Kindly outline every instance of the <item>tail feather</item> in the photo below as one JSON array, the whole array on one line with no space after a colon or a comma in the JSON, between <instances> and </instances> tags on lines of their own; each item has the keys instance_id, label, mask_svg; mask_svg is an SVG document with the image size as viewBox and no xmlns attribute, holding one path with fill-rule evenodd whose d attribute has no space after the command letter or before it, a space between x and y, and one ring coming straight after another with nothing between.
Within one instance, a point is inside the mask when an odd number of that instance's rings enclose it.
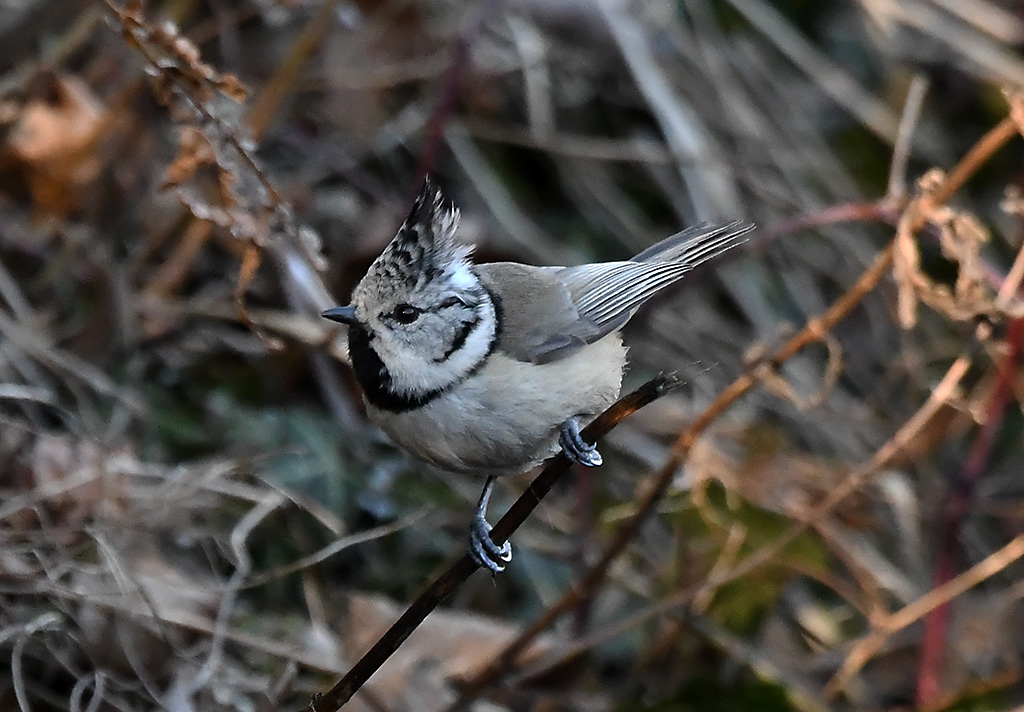
<instances>
[{"instance_id":1,"label":"tail feather","mask_svg":"<svg viewBox=\"0 0 1024 712\"><path fill-rule=\"evenodd\" d=\"M655 245L628 261L598 263L559 269L560 280L568 290L581 320L593 326L592 337L597 338L619 327L629 319L638 307L660 290L678 280L695 267L742 243L753 225L742 220L714 226L696 225Z\"/></svg>"},{"instance_id":2,"label":"tail feather","mask_svg":"<svg viewBox=\"0 0 1024 712\"><path fill-rule=\"evenodd\" d=\"M669 262L684 263L694 267L713 258L746 241L746 235L754 228L754 224L740 220L736 220L728 223L713 225L702 223L692 226L653 245L631 258L631 262L654 263L665 263Z\"/></svg>"}]
</instances>

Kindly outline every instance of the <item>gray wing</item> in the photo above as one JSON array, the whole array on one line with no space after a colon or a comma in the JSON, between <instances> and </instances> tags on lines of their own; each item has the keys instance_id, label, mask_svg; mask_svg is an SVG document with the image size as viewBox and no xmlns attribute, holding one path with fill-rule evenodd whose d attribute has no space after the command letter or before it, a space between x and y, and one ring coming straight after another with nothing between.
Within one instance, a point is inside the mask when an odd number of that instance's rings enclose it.
<instances>
[{"instance_id":1,"label":"gray wing","mask_svg":"<svg viewBox=\"0 0 1024 712\"><path fill-rule=\"evenodd\" d=\"M569 291L582 319L594 325L598 331L598 338L622 326L642 304L662 289L677 281L697 266L744 242L746 233L753 229L753 224L739 221L716 225L699 224L674 235L650 247L628 261L590 264L574 267L563 268L559 276Z\"/></svg>"},{"instance_id":2,"label":"gray wing","mask_svg":"<svg viewBox=\"0 0 1024 712\"><path fill-rule=\"evenodd\" d=\"M694 226L660 242L627 261L599 263L570 267L533 267L512 263L479 264L476 269L482 280L501 301L502 325L498 348L521 361L544 363L566 357L621 327L644 302L660 290L675 282L696 266L741 243L753 224L738 221L726 224Z\"/></svg>"},{"instance_id":3,"label":"gray wing","mask_svg":"<svg viewBox=\"0 0 1024 712\"><path fill-rule=\"evenodd\" d=\"M570 291L560 278L561 267L536 267L513 263L489 263L475 266L477 273L483 282L497 299L501 314L501 330L499 334L497 348L508 355L525 362L546 363L566 357L598 338L598 327L581 318Z\"/></svg>"}]
</instances>

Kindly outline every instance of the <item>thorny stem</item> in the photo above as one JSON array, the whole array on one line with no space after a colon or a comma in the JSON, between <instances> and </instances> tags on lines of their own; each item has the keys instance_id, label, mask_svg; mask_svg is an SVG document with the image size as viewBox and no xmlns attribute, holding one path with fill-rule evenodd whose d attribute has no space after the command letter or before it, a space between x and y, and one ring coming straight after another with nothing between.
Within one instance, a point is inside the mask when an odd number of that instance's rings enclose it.
<instances>
[{"instance_id":1,"label":"thorny stem","mask_svg":"<svg viewBox=\"0 0 1024 712\"><path fill-rule=\"evenodd\" d=\"M313 712L327 712L336 710L346 703L440 603L478 568L467 553L454 563L423 592L377 642L330 691L311 700L307 709ZM507 540L518 528L563 475L570 469L570 462L560 453L541 472L501 519L495 524L491 533L492 540L498 544ZM636 411L664 395L679 383L673 376L659 376L620 399L585 428L581 434L586 441L594 442Z\"/></svg>"},{"instance_id":2,"label":"thorny stem","mask_svg":"<svg viewBox=\"0 0 1024 712\"><path fill-rule=\"evenodd\" d=\"M955 569L954 551L959 523L964 516L976 483L981 476L990 454L995 431L1000 424L1012 384L1013 368L1019 356L1022 336L1022 320L1011 321L1007 339L1009 350L989 405L985 422L969 453L963 469L954 485L953 498L944 514L941 548L933 576L933 585L938 586L951 579ZM949 606L948 602L929 614L925 619L917 679L916 700L919 708L937 700L941 692L941 681ZM937 202L946 201L987 158L1020 131L1012 117L1007 117L978 141L950 174L935 196Z\"/></svg>"}]
</instances>

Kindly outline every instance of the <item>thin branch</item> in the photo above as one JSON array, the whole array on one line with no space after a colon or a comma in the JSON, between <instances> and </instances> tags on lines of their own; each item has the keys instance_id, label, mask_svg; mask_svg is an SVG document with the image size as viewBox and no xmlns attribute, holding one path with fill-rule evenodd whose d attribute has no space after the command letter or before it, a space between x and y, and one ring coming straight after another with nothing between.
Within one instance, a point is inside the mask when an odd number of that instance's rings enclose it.
<instances>
[{"instance_id":1,"label":"thin branch","mask_svg":"<svg viewBox=\"0 0 1024 712\"><path fill-rule=\"evenodd\" d=\"M926 615L930 617L942 609L948 607L951 600L993 576L1024 556L1024 535L1018 535L1004 546L959 575L931 589L927 593L898 611L883 618L878 625L878 629L870 633L856 643L836 676L826 685L825 694L829 698L843 688L892 635L904 629ZM939 691L936 686L933 698L918 701L917 709L930 708Z\"/></svg>"},{"instance_id":2,"label":"thin branch","mask_svg":"<svg viewBox=\"0 0 1024 712\"><path fill-rule=\"evenodd\" d=\"M835 507L860 488L910 446L931 421L948 403L972 362L973 353L963 354L953 363L927 400L874 455L852 472L803 518L770 544L751 553L730 569L709 576L705 582L682 589L620 622L560 650L556 657L536 666L527 673L532 677L536 676L640 626L657 617L665 615L696 600L707 598L723 586L750 574L774 560L810 528L815 526L833 511Z\"/></svg>"},{"instance_id":3,"label":"thin branch","mask_svg":"<svg viewBox=\"0 0 1024 712\"><path fill-rule=\"evenodd\" d=\"M755 371L766 364L762 363L754 366L728 386L677 438L668 460L649 481L635 506L633 515L622 524L598 561L556 603L551 606L487 665L463 685L461 696L446 712L456 712L462 710L505 671L514 665L516 659L539 634L576 605L603 580L611 564L625 549L651 514L678 468L685 460L698 437L717 419L758 383ZM842 297L822 316L809 322L804 329L792 338L767 362L768 366L777 368L780 364L819 338L847 315L887 272L891 264L893 250L890 246L878 256L874 263Z\"/></svg>"},{"instance_id":4,"label":"thin branch","mask_svg":"<svg viewBox=\"0 0 1024 712\"><path fill-rule=\"evenodd\" d=\"M283 210L285 203L276 188L258 164L250 148L244 145L236 132L237 128L226 126L224 120L213 114L210 110L190 89L180 78L178 74L167 67L158 54L144 40L145 33L150 30L132 12L121 7L112 0L103 0L108 9L114 14L122 27L125 40L141 54L153 69L172 82L179 90L179 97L205 122L221 129L219 135L233 150L246 166L268 196L268 205L276 210Z\"/></svg>"},{"instance_id":5,"label":"thin branch","mask_svg":"<svg viewBox=\"0 0 1024 712\"><path fill-rule=\"evenodd\" d=\"M250 129L253 140L259 140L267 129L285 96L294 91L298 83L299 74L309 59L323 41L328 31L332 26L332 21L338 0L324 0L308 21L288 53L265 84L248 112Z\"/></svg>"},{"instance_id":6,"label":"thin branch","mask_svg":"<svg viewBox=\"0 0 1024 712\"><path fill-rule=\"evenodd\" d=\"M1019 133L1013 118L1007 117L989 131L978 141L949 173L942 184L932 197L936 204L947 202L966 182L994 153L1011 139Z\"/></svg>"},{"instance_id":7,"label":"thin branch","mask_svg":"<svg viewBox=\"0 0 1024 712\"><path fill-rule=\"evenodd\" d=\"M583 599L584 593L599 584L611 563L625 548L651 514L673 475L704 430L758 383L752 368L733 382L678 437L669 459L640 496L633 515L622 524L600 559L580 580L483 668L463 684L460 696L445 712L462 711L490 685L514 665L517 658L537 636ZM894 249L892 245L881 252L853 286L820 317L812 320L767 361L767 365L775 368L820 337L848 314L887 272L892 263ZM1017 133L1013 119L1007 118L982 137L951 171L932 197L936 203L947 200L1000 148ZM837 222L874 219L895 223L899 215L886 197L875 203L838 205L813 216L800 218L761 232L760 240L773 240L791 230ZM808 519L800 523L760 556L754 553L730 572L736 576L757 568L794 540L818 514L822 516L863 483L873 468L867 467L858 471L862 476L847 478L847 486L836 490L817 507ZM877 454L886 459L903 448L893 437L893 451L884 449ZM966 370L969 360L956 361L957 381ZM912 418L899 432L922 426ZM935 407L942 405L933 398L928 403Z\"/></svg>"},{"instance_id":8,"label":"thin branch","mask_svg":"<svg viewBox=\"0 0 1024 712\"><path fill-rule=\"evenodd\" d=\"M466 553L423 592L377 642L330 691L311 700L308 709L312 712L326 712L338 709L348 701L440 603L479 567ZM556 483L570 469L570 462L560 453L541 472L501 519L494 526L490 536L497 543L504 542L514 533ZM679 383L674 376L659 376L620 399L581 432L585 440L593 442L603 436L625 419L641 408L664 395Z\"/></svg>"}]
</instances>

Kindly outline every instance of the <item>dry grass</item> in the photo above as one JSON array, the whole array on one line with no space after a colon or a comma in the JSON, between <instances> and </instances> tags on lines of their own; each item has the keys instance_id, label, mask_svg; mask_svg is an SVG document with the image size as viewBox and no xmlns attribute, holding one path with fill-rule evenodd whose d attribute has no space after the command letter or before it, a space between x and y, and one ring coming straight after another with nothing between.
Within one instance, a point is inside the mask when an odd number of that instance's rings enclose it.
<instances>
[{"instance_id":1,"label":"dry grass","mask_svg":"<svg viewBox=\"0 0 1024 712\"><path fill-rule=\"evenodd\" d=\"M95 3L30 0L0 12L0 657L0 710L298 710L344 675L404 606L461 551L478 481L430 471L398 452L362 418L341 332L316 314L342 299L393 232L423 172L433 171L455 197L481 258L561 263L623 256L700 219L751 218L762 227L744 255L699 273L629 326L633 387L659 371L679 371L686 387L627 420L602 446L608 465L556 490L516 536L517 558L506 576L470 578L344 709L456 710L485 697L500 710L1007 709L1024 703L1021 513L1022 200L1016 158L1024 125L1024 25L1012 0L885 0L784 4L755 0L541 2ZM495 493L508 503L525 479Z\"/></svg>"}]
</instances>

